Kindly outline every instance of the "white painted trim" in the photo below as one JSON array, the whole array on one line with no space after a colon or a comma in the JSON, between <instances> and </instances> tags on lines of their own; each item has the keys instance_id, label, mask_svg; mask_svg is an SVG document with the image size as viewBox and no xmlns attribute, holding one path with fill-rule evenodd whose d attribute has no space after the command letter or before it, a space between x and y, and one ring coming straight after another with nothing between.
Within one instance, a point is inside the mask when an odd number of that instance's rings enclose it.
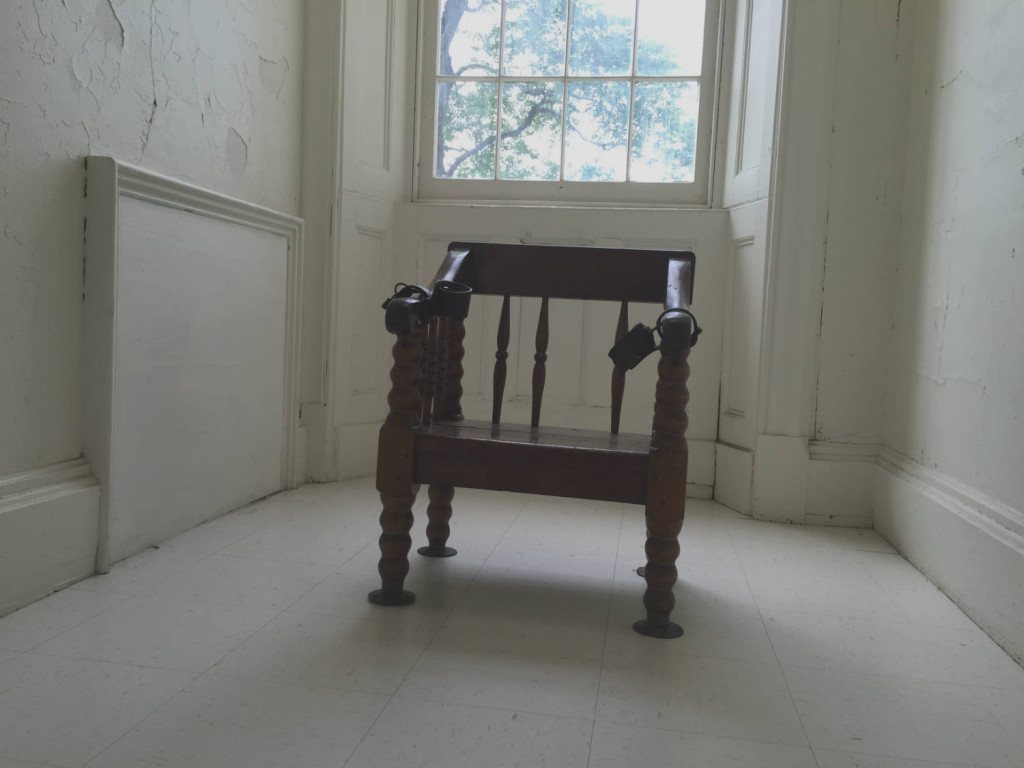
<instances>
[{"instance_id":1,"label":"white painted trim","mask_svg":"<svg viewBox=\"0 0 1024 768\"><path fill-rule=\"evenodd\" d=\"M190 184L107 157L89 156L87 163L105 162L114 164L116 195L131 197L163 206L200 214L215 219L265 231L285 238L288 245L287 270L287 299L285 357L285 400L283 404L285 429L281 459L283 488L293 488L299 483L295 463L299 408L298 389L299 322L301 307L301 290L304 223L302 219Z\"/></svg>"},{"instance_id":2,"label":"white painted trim","mask_svg":"<svg viewBox=\"0 0 1024 768\"><path fill-rule=\"evenodd\" d=\"M1019 663L1024 663L1024 614L1021 610L1021 597L1024 593L1024 539L1019 532L1021 511L1012 510L978 490L922 465L895 451L884 449L874 468L874 526L899 552L962 608L968 616Z\"/></svg>"},{"instance_id":3,"label":"white painted trim","mask_svg":"<svg viewBox=\"0 0 1024 768\"><path fill-rule=\"evenodd\" d=\"M297 445L299 430L299 365L304 223L301 219L102 156L86 157L87 175L86 200L86 292L94 296L86 305L85 321L87 342L83 347L86 382L83 404L85 411L85 452L104 491L109 487L109 463L112 457L112 403L115 398L114 324L108 308L116 306L117 221L119 197L128 197L279 235L287 242L285 343L283 416L284 430L281 453L281 488L293 488L301 482ZM109 493L101 494L97 567L101 573L109 568Z\"/></svg>"},{"instance_id":4,"label":"white painted trim","mask_svg":"<svg viewBox=\"0 0 1024 768\"><path fill-rule=\"evenodd\" d=\"M882 447L878 444L858 444L811 440L809 444L809 457L811 461L831 461L874 462L878 457Z\"/></svg>"},{"instance_id":5,"label":"white painted trim","mask_svg":"<svg viewBox=\"0 0 1024 768\"><path fill-rule=\"evenodd\" d=\"M345 0L313 0L306 4L305 37L307 44L304 59L303 154L301 193L301 213L306 225L307 251L305 255L307 280L305 299L308 309L303 328L303 418L307 433L307 477L317 481L335 480L335 384L337 376L337 287L341 247L339 242L342 174L344 31L347 6Z\"/></svg>"},{"instance_id":6,"label":"white painted trim","mask_svg":"<svg viewBox=\"0 0 1024 768\"><path fill-rule=\"evenodd\" d=\"M0 511L10 502L11 497L47 489L71 481L85 478L90 480L93 485L96 481L92 478L90 467L84 459L80 458L64 462L8 475L0 478Z\"/></svg>"},{"instance_id":7,"label":"white painted trim","mask_svg":"<svg viewBox=\"0 0 1024 768\"><path fill-rule=\"evenodd\" d=\"M1024 556L1024 510L1018 510L992 497L973 487L937 470L927 467L892 449L886 447L881 450L877 462L882 468L903 480L923 494L968 523Z\"/></svg>"},{"instance_id":8,"label":"white painted trim","mask_svg":"<svg viewBox=\"0 0 1024 768\"><path fill-rule=\"evenodd\" d=\"M0 617L94 572L100 489L86 461L78 459L0 477Z\"/></svg>"}]
</instances>

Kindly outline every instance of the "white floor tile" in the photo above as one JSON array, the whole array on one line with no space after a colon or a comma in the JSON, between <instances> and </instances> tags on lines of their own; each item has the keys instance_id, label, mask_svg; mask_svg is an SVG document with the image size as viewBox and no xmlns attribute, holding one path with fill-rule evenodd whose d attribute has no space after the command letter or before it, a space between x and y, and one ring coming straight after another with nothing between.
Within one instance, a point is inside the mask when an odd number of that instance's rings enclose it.
<instances>
[{"instance_id":1,"label":"white floor tile","mask_svg":"<svg viewBox=\"0 0 1024 768\"><path fill-rule=\"evenodd\" d=\"M930 582L871 531L769 524L748 519L711 501L689 501L680 543L674 617L687 631L679 640L660 641L638 636L630 627L642 615L645 524L642 507L457 489L451 526L455 559L428 559L411 552L407 587L418 595L411 607L384 608L367 603L366 593L376 588L380 503L372 477L278 493L117 564L110 574L87 580L0 620L0 768L79 766L105 749L89 768L139 768L150 765L429 766L698 766L825 768L948 768L955 765L1024 767L1024 673ZM425 542L426 488L415 504L414 548Z\"/></svg>"},{"instance_id":2,"label":"white floor tile","mask_svg":"<svg viewBox=\"0 0 1024 768\"><path fill-rule=\"evenodd\" d=\"M0 668L0 757L72 767L81 766L182 689L194 676L184 673L77 659L70 659L27 653Z\"/></svg>"},{"instance_id":3,"label":"white floor tile","mask_svg":"<svg viewBox=\"0 0 1024 768\"><path fill-rule=\"evenodd\" d=\"M21 609L0 619L0 649L17 650L29 650L126 599L124 595L97 593L82 590L66 589Z\"/></svg>"},{"instance_id":4,"label":"white floor tile","mask_svg":"<svg viewBox=\"0 0 1024 768\"><path fill-rule=\"evenodd\" d=\"M516 549L551 558L559 558L568 555L580 555L598 558L616 558L623 512L620 507L601 506L596 502L579 502L567 511L550 510L536 507L536 503L527 506L508 529L499 545L499 549Z\"/></svg>"},{"instance_id":5,"label":"white floor tile","mask_svg":"<svg viewBox=\"0 0 1024 768\"><path fill-rule=\"evenodd\" d=\"M380 553L375 543L367 547L297 601L288 607L289 611L326 614L356 620L379 622L396 621L403 625L420 625L438 628L464 593L479 566L461 553L451 558L427 558L410 552L410 571L406 578L404 588L416 594L415 604L394 610L369 603L366 595L381 587L377 567Z\"/></svg>"},{"instance_id":6,"label":"white floor tile","mask_svg":"<svg viewBox=\"0 0 1024 768\"><path fill-rule=\"evenodd\" d=\"M341 516L325 516L319 513L311 513L308 517L271 524L220 550L220 555L327 565L335 567L340 566L379 536L379 529L372 526L369 521L360 523L347 521Z\"/></svg>"},{"instance_id":7,"label":"white floor tile","mask_svg":"<svg viewBox=\"0 0 1024 768\"><path fill-rule=\"evenodd\" d=\"M762 611L787 611L829 616L862 618L888 622L906 622L907 618L885 591L866 574L858 578L836 578L824 573L814 580L803 574L784 573L752 575L748 573L749 582L757 604Z\"/></svg>"},{"instance_id":8,"label":"white floor tile","mask_svg":"<svg viewBox=\"0 0 1024 768\"><path fill-rule=\"evenodd\" d=\"M218 663L211 671L220 674L287 683L322 686L347 690L381 694L393 693L425 649L435 630L414 621L402 622L400 617L403 612L414 617L412 606L380 609L387 616L377 620L355 620L327 615L285 611Z\"/></svg>"},{"instance_id":9,"label":"white floor tile","mask_svg":"<svg viewBox=\"0 0 1024 768\"><path fill-rule=\"evenodd\" d=\"M137 596L124 601L36 648L39 653L82 658L174 670L203 672L271 619L276 613L265 609L203 603L192 600L169 600Z\"/></svg>"},{"instance_id":10,"label":"white floor tile","mask_svg":"<svg viewBox=\"0 0 1024 768\"><path fill-rule=\"evenodd\" d=\"M870 529L806 525L788 525L744 519L725 522L733 539L737 541L756 541L767 546L799 548L823 548L883 552L891 553L896 551L876 532Z\"/></svg>"},{"instance_id":11,"label":"white floor tile","mask_svg":"<svg viewBox=\"0 0 1024 768\"><path fill-rule=\"evenodd\" d=\"M525 549L499 547L495 549L485 563L488 568L523 571L558 578L564 577L568 579L582 578L590 580L605 579L610 587L615 571L616 562L614 558L602 558L577 554L564 554L559 556L554 553L541 554Z\"/></svg>"},{"instance_id":12,"label":"white floor tile","mask_svg":"<svg viewBox=\"0 0 1024 768\"><path fill-rule=\"evenodd\" d=\"M1024 691L1024 671L975 626L970 629L937 628L862 619L773 611L766 611L765 622L780 663L785 666L794 666L1014 689Z\"/></svg>"},{"instance_id":13,"label":"white floor tile","mask_svg":"<svg viewBox=\"0 0 1024 768\"><path fill-rule=\"evenodd\" d=\"M814 754L817 760L818 768L963 768L954 764L929 761L922 761L899 758L893 758L815 749Z\"/></svg>"},{"instance_id":14,"label":"white floor tile","mask_svg":"<svg viewBox=\"0 0 1024 768\"><path fill-rule=\"evenodd\" d=\"M563 636L554 630L526 637L497 634L458 632L442 629L399 688L399 695L442 702L509 709L535 713L589 719L593 717L598 684L603 637L597 635L582 646L579 633Z\"/></svg>"},{"instance_id":15,"label":"white floor tile","mask_svg":"<svg viewBox=\"0 0 1024 768\"><path fill-rule=\"evenodd\" d=\"M225 768L232 765L248 768L277 768L299 766L311 768L343 766L388 700L382 696L208 675L202 676L87 765L91 768L149 768L154 765L199 768Z\"/></svg>"},{"instance_id":16,"label":"white floor tile","mask_svg":"<svg viewBox=\"0 0 1024 768\"><path fill-rule=\"evenodd\" d=\"M657 729L598 722L594 730L589 768L632 768L637 765L646 768L677 768L682 765L712 768L817 768L810 748Z\"/></svg>"},{"instance_id":17,"label":"white floor tile","mask_svg":"<svg viewBox=\"0 0 1024 768\"><path fill-rule=\"evenodd\" d=\"M201 602L278 610L282 610L326 578L333 570L332 566L282 561L265 561L256 559L213 555L141 593L146 597L173 599L193 599Z\"/></svg>"},{"instance_id":18,"label":"white floor tile","mask_svg":"<svg viewBox=\"0 0 1024 768\"><path fill-rule=\"evenodd\" d=\"M678 600L670 618L684 628L684 636L674 643L673 652L693 656L705 656L771 664L776 664L776 658L762 619L756 608L737 608L718 603L703 604L692 598L687 600ZM634 646L640 636L632 628L632 624L646 615L642 602L643 587L639 591L616 592L609 621L607 642L609 647Z\"/></svg>"},{"instance_id":19,"label":"white floor tile","mask_svg":"<svg viewBox=\"0 0 1024 768\"><path fill-rule=\"evenodd\" d=\"M583 634L582 643L604 634L609 612L610 584L606 578L573 577L489 567L485 566L476 576L445 623L445 629L454 632L492 633L513 636L531 636L550 631L563 637L574 632Z\"/></svg>"},{"instance_id":20,"label":"white floor tile","mask_svg":"<svg viewBox=\"0 0 1024 768\"><path fill-rule=\"evenodd\" d=\"M345 768L468 768L517 768L529 766L549 766L561 768L586 768L592 721L498 709L491 709L395 697L389 704Z\"/></svg>"},{"instance_id":21,"label":"white floor tile","mask_svg":"<svg viewBox=\"0 0 1024 768\"><path fill-rule=\"evenodd\" d=\"M710 516L685 518L679 538L680 552L677 565L740 568L740 562L726 525ZM637 565L642 565L646 560L644 549L646 538L646 525L642 507L636 507L632 514L627 512L624 516L618 551L618 559L635 560Z\"/></svg>"},{"instance_id":22,"label":"white floor tile","mask_svg":"<svg viewBox=\"0 0 1024 768\"><path fill-rule=\"evenodd\" d=\"M910 622L927 626L974 629L975 625L954 602L899 554L861 552L856 554L866 571L886 593Z\"/></svg>"},{"instance_id":23,"label":"white floor tile","mask_svg":"<svg viewBox=\"0 0 1024 768\"><path fill-rule=\"evenodd\" d=\"M696 606L718 605L726 608L743 609L756 609L756 604L745 573L741 568L728 568L685 564L676 561L678 576L674 591L677 603L691 602ZM616 590L638 590L642 596L646 581L636 573L637 561L620 559L617 564L616 577Z\"/></svg>"},{"instance_id":24,"label":"white floor tile","mask_svg":"<svg viewBox=\"0 0 1024 768\"><path fill-rule=\"evenodd\" d=\"M210 552L198 552L190 548L176 549L165 543L159 547L148 549L113 565L108 573L96 575L74 584L71 589L119 594L128 596L136 594L158 583L183 570L207 556Z\"/></svg>"},{"instance_id":25,"label":"white floor tile","mask_svg":"<svg viewBox=\"0 0 1024 768\"><path fill-rule=\"evenodd\" d=\"M1004 688L989 688L973 687L971 690L975 697L985 708L1021 746L1024 746L1024 690L1008 690Z\"/></svg>"},{"instance_id":26,"label":"white floor tile","mask_svg":"<svg viewBox=\"0 0 1024 768\"><path fill-rule=\"evenodd\" d=\"M675 645L686 637L673 641L656 640L638 636L635 645L609 644L604 660L597 713L599 721L804 746L808 745L778 664L755 663L726 659L689 656L675 649Z\"/></svg>"},{"instance_id":27,"label":"white floor tile","mask_svg":"<svg viewBox=\"0 0 1024 768\"><path fill-rule=\"evenodd\" d=\"M829 750L994 768L1019 768L1024 762L1022 750L973 696L967 686L887 677L786 667L784 671L812 747Z\"/></svg>"}]
</instances>

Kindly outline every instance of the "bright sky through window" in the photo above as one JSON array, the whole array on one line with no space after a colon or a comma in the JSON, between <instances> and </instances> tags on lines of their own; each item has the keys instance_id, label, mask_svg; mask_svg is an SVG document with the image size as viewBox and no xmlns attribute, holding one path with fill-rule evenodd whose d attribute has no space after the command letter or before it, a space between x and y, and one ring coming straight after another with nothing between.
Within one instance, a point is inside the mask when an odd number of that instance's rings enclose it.
<instances>
[{"instance_id":1,"label":"bright sky through window","mask_svg":"<svg viewBox=\"0 0 1024 768\"><path fill-rule=\"evenodd\" d=\"M434 178L487 180L693 182L702 71L705 0L442 0L438 31Z\"/></svg>"}]
</instances>

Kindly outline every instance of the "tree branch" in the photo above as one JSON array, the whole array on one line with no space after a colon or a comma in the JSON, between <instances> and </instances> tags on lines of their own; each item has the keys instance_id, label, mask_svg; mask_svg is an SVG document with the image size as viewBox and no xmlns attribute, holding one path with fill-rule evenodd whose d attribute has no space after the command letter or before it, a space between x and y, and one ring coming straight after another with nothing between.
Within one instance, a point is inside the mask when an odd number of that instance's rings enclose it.
<instances>
[{"instance_id":1,"label":"tree branch","mask_svg":"<svg viewBox=\"0 0 1024 768\"><path fill-rule=\"evenodd\" d=\"M517 138L540 116L557 116L550 106L553 102L549 94L544 94L543 98L531 106L521 122L515 128L502 132L499 137L492 135L484 139L457 157L446 170L445 177L452 177L457 169L468 160L482 152L495 143L497 137L502 140L510 138Z\"/></svg>"}]
</instances>

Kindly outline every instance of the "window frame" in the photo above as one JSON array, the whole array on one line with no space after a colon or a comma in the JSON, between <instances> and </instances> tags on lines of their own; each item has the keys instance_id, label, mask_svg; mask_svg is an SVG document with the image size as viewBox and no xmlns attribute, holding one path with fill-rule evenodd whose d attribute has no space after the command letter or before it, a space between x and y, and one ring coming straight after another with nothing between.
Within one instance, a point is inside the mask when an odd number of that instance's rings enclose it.
<instances>
[{"instance_id":1,"label":"window frame","mask_svg":"<svg viewBox=\"0 0 1024 768\"><path fill-rule=\"evenodd\" d=\"M620 207L710 207L721 67L722 23L721 0L705 0L705 24L693 182L656 183L632 181L546 181L487 179L483 180L435 178L433 174L435 140L439 21L441 0L419 0L419 50L416 99L415 146L412 199L416 202L607 206ZM630 75L640 81L662 79ZM508 77L518 82L530 78ZM549 80L562 78L535 78Z\"/></svg>"}]
</instances>

